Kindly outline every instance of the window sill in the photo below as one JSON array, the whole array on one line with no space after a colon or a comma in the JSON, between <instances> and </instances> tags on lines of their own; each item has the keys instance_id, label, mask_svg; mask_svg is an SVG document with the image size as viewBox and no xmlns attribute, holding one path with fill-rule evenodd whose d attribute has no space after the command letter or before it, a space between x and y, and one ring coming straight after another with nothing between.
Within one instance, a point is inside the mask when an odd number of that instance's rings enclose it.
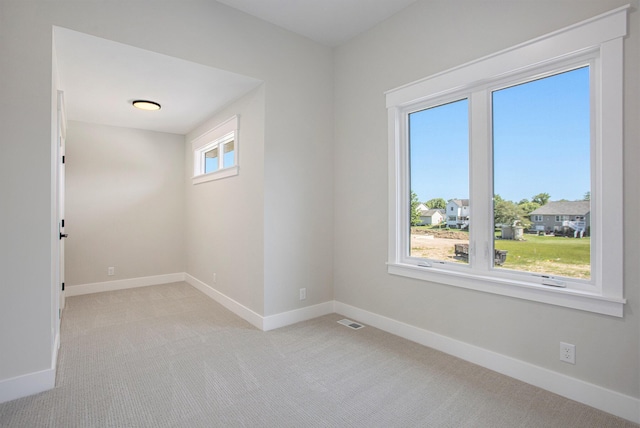
<instances>
[{"instance_id":1,"label":"window sill","mask_svg":"<svg viewBox=\"0 0 640 428\"><path fill-rule=\"evenodd\" d=\"M522 281L517 282L496 277L439 269L435 267L425 267L399 263L388 263L388 273L411 278L496 294L591 312L618 317L623 317L623 309L627 299L612 298L586 292L562 288L555 288Z\"/></svg>"},{"instance_id":2,"label":"window sill","mask_svg":"<svg viewBox=\"0 0 640 428\"><path fill-rule=\"evenodd\" d=\"M238 165L226 168L206 174L200 175L192 178L194 185L202 183L221 179L226 178L232 176L238 175L239 171Z\"/></svg>"}]
</instances>

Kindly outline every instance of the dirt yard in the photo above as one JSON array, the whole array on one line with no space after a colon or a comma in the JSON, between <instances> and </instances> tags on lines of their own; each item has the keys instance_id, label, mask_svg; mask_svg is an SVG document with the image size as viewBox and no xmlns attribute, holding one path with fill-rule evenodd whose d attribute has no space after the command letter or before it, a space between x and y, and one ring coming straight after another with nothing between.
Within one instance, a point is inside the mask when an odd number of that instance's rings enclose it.
<instances>
[{"instance_id":1,"label":"dirt yard","mask_svg":"<svg viewBox=\"0 0 640 428\"><path fill-rule=\"evenodd\" d=\"M463 232L451 231L429 231L428 234L421 231L412 232L411 239L411 256L428 258L438 260L453 261L457 261L461 262L466 260L455 256L455 244L468 243L468 234Z\"/></svg>"},{"instance_id":2,"label":"dirt yard","mask_svg":"<svg viewBox=\"0 0 640 428\"><path fill-rule=\"evenodd\" d=\"M430 259L466 263L467 259L455 256L455 244L469 243L467 233L456 231L434 231L412 230L410 249L410 255L414 257L428 258ZM572 265L558 262L551 260L544 260L526 266L524 270L531 272L548 273L576 278L586 279L590 278L590 265ZM524 268L519 268L509 265L509 257L502 267L519 270Z\"/></svg>"}]
</instances>

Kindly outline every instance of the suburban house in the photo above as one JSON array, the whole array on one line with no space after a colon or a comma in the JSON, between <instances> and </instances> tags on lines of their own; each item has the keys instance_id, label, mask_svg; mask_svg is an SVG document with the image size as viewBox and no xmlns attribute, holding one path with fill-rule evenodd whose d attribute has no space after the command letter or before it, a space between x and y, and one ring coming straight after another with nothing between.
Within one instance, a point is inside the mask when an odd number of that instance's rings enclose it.
<instances>
[{"instance_id":1,"label":"suburban house","mask_svg":"<svg viewBox=\"0 0 640 428\"><path fill-rule=\"evenodd\" d=\"M469 199L452 199L448 201L446 209L446 222L448 227L463 229L468 227L469 223Z\"/></svg>"},{"instance_id":2,"label":"suburban house","mask_svg":"<svg viewBox=\"0 0 640 428\"><path fill-rule=\"evenodd\" d=\"M445 209L431 209L423 203L420 203L416 209L420 215L420 225L437 225L443 222L445 218Z\"/></svg>"},{"instance_id":3,"label":"suburban house","mask_svg":"<svg viewBox=\"0 0 640 428\"><path fill-rule=\"evenodd\" d=\"M566 233L570 231L580 232L589 234L590 226L590 214L591 206L590 201L551 201L546 204L529 213L532 224L531 228L537 231L548 233L559 232Z\"/></svg>"},{"instance_id":4,"label":"suburban house","mask_svg":"<svg viewBox=\"0 0 640 428\"><path fill-rule=\"evenodd\" d=\"M425 211L420 211L421 221L423 225L437 225L443 222L445 215L445 210L441 209L430 209Z\"/></svg>"},{"instance_id":5,"label":"suburban house","mask_svg":"<svg viewBox=\"0 0 640 428\"><path fill-rule=\"evenodd\" d=\"M0 406L33 394L55 394L59 349L64 349L65 304L81 305L85 294L178 282L201 291L237 316L248 331L268 340L269 331L335 314L371 326L351 333L354 342L376 328L481 366L478 372L460 373L459 379L483 378L488 369L640 424L640 227L639 169L640 102L640 0L447 0L370 0L286 2L273 0L134 1L0 0L0 78L1 109L0 248ZM592 163L624 183L611 192L598 192L596 209L613 214L624 235L615 251L593 261L613 266L616 276L592 275L619 285L613 294L599 294L592 284L571 290L540 276L527 275L534 284L490 277L497 269L486 269L483 286L467 273L479 264L431 266L408 257L392 259L391 254L410 251L408 191L402 193L397 207L391 196L410 175L407 152L393 145L403 134L392 129L417 101L435 106L444 96L474 99L469 108L490 106L490 97L468 90L476 74L459 67L481 64L485 58L509 62L511 75L494 70L502 86L517 84L525 71L544 75L573 67L614 65L616 73L590 73L593 86L615 95L597 120L618 119L609 134L621 150L603 150ZM291 360L291 373L307 382L286 412L302 417L317 395L331 395L337 402L383 394L392 401L423 405L410 389L385 389L372 368L369 389L347 388L349 377L342 360L318 362L344 371L338 382L315 378ZM554 203L532 212L532 221L547 230L590 224L589 203ZM444 210L421 211L425 224L444 220L450 228L469 227L469 199L451 199ZM491 145L471 145L470 189L489 189ZM240 376L260 394L261 378L245 370L247 361L233 361L233 350L219 349ZM490 225L490 197L479 203L474 197L474 224ZM435 390L432 396L450 403L481 389ZM559 359L559 343L575 344L575 365ZM443 142L432 158L463 159ZM99 402L110 389L91 383L85 391ZM136 100L157 101L159 110L146 112L132 107ZM147 398L130 390L103 405ZM300 348L324 346L312 328ZM186 415L197 400L173 400L169 390L166 403L181 404ZM367 366L370 355L349 354L350 363ZM161 355L177 369L181 371L180 355ZM462 133L489 136L489 124ZM380 10L389 12L363 26L355 25ZM190 380L179 387L196 397L204 389L191 388ZM478 250L489 238L471 231ZM108 361L108 352L94 351L91 357ZM167 339L138 333L152 344ZM547 154L571 162L570 152ZM476 255L489 260L490 243ZM354 3L352 19L338 23ZM549 402L549 414L566 410ZM182 327L167 328L167 338ZM262 397L247 397L248 407ZM340 25L352 31L338 36ZM152 363L143 374L155 375ZM497 426L503 415L491 415ZM161 379L171 383L173 372Z\"/></svg>"}]
</instances>

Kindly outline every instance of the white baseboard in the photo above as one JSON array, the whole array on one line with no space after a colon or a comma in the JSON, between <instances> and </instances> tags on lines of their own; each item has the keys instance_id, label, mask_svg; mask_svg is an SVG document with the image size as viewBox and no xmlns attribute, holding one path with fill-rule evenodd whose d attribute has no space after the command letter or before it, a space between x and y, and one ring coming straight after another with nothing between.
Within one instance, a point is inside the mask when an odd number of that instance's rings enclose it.
<instances>
[{"instance_id":1,"label":"white baseboard","mask_svg":"<svg viewBox=\"0 0 640 428\"><path fill-rule=\"evenodd\" d=\"M51 368L44 370L27 374L4 380L0 380L0 403L13 400L49 390L55 387L55 382L58 356L60 345L60 332L55 335L51 357ZM79 285L75 286L68 286L65 291L65 297L108 291L183 281L185 273L179 273L146 277Z\"/></svg>"},{"instance_id":2,"label":"white baseboard","mask_svg":"<svg viewBox=\"0 0 640 428\"><path fill-rule=\"evenodd\" d=\"M334 312L334 302L330 301L315 305L265 317L257 313L189 274L185 274L185 281L211 298L238 316L244 319L257 328L264 331L271 330L332 313Z\"/></svg>"},{"instance_id":3,"label":"white baseboard","mask_svg":"<svg viewBox=\"0 0 640 428\"><path fill-rule=\"evenodd\" d=\"M0 380L0 403L2 403L45 391L49 390L55 387L55 382L58 356L60 345L60 335L58 332L54 339L51 360L51 368L49 369L20 376L4 380Z\"/></svg>"},{"instance_id":4,"label":"white baseboard","mask_svg":"<svg viewBox=\"0 0 640 428\"><path fill-rule=\"evenodd\" d=\"M263 322L263 330L267 331L315 318L334 313L334 301L329 301L323 303L278 314L264 317Z\"/></svg>"},{"instance_id":5,"label":"white baseboard","mask_svg":"<svg viewBox=\"0 0 640 428\"><path fill-rule=\"evenodd\" d=\"M335 312L350 318L412 341L446 353L565 397L640 424L640 400L602 387L540 367L423 329L339 302L335 302Z\"/></svg>"},{"instance_id":6,"label":"white baseboard","mask_svg":"<svg viewBox=\"0 0 640 428\"><path fill-rule=\"evenodd\" d=\"M189 274L185 272L185 281L211 298L235 314L247 321L258 329L263 329L263 317L240 303L234 300L203 282Z\"/></svg>"},{"instance_id":7,"label":"white baseboard","mask_svg":"<svg viewBox=\"0 0 640 428\"><path fill-rule=\"evenodd\" d=\"M177 282L185 280L185 272L179 272L170 274L133 278L126 279L70 286L65 287L65 297L75 296L94 293L119 290L133 288Z\"/></svg>"},{"instance_id":8,"label":"white baseboard","mask_svg":"<svg viewBox=\"0 0 640 428\"><path fill-rule=\"evenodd\" d=\"M55 370L57 369L57 363L58 355L60 347L60 332L58 332L55 337L54 342L54 344L52 352L52 363L51 367Z\"/></svg>"},{"instance_id":9,"label":"white baseboard","mask_svg":"<svg viewBox=\"0 0 640 428\"><path fill-rule=\"evenodd\" d=\"M55 385L55 368L48 369L4 380L0 380L0 403L2 403L38 393L52 389Z\"/></svg>"},{"instance_id":10,"label":"white baseboard","mask_svg":"<svg viewBox=\"0 0 640 428\"><path fill-rule=\"evenodd\" d=\"M85 294L175 282L185 281L257 328L266 331L282 327L335 312L401 337L446 353L579 402L640 424L640 399L629 396L519 360L389 318L352 306L336 301L330 301L316 305L264 317L187 273L181 273L71 286L67 287L65 291L67 297ZM0 403L53 388L55 381L55 363L52 369L30 374L0 382Z\"/></svg>"}]
</instances>

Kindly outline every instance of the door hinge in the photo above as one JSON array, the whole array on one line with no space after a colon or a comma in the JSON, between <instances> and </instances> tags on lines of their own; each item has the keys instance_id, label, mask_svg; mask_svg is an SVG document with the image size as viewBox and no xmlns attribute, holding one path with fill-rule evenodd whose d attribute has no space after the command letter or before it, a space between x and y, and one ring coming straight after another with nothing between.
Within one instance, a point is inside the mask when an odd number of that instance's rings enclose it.
<instances>
[{"instance_id":1,"label":"door hinge","mask_svg":"<svg viewBox=\"0 0 640 428\"><path fill-rule=\"evenodd\" d=\"M61 227L65 227L65 221L63 218L61 221Z\"/></svg>"},{"instance_id":2,"label":"door hinge","mask_svg":"<svg viewBox=\"0 0 640 428\"><path fill-rule=\"evenodd\" d=\"M66 290L65 289L65 284L66 283L62 282L61 287L62 291Z\"/></svg>"}]
</instances>

